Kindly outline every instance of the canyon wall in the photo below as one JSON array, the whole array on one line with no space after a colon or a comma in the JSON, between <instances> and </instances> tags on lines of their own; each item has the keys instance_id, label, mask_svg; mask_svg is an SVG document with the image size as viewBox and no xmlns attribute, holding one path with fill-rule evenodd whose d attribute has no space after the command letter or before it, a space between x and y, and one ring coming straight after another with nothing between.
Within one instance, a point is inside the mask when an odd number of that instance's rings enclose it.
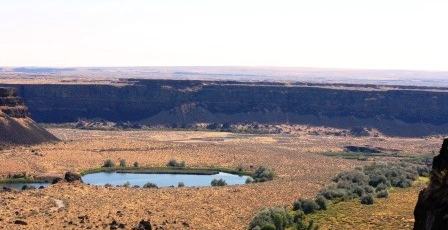
<instances>
[{"instance_id":1,"label":"canyon wall","mask_svg":"<svg viewBox=\"0 0 448 230\"><path fill-rule=\"evenodd\" d=\"M255 122L266 123L282 123L320 125L342 128L360 127L375 128L389 135L413 136L448 133L448 88L430 88L400 87L384 89L378 86L320 85L256 82L169 80L130 80L127 84L121 85L41 84L8 85L16 87L28 106L33 118L39 122L56 123L76 121L81 118L106 120L120 122L128 121L149 124L174 124L179 125L200 122L235 123Z\"/></svg>"},{"instance_id":2,"label":"canyon wall","mask_svg":"<svg viewBox=\"0 0 448 230\"><path fill-rule=\"evenodd\" d=\"M0 146L4 145L19 144L38 144L43 142L56 141L57 138L36 124L33 120L29 118L29 112L23 101L17 94L16 90L13 88L0 88Z\"/></svg>"}]
</instances>

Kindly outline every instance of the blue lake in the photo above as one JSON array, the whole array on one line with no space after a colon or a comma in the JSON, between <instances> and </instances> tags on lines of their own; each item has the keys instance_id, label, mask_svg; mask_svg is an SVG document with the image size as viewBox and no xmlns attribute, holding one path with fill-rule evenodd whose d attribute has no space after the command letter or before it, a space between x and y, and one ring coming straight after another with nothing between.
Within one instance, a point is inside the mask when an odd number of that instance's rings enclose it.
<instances>
[{"instance_id":1,"label":"blue lake","mask_svg":"<svg viewBox=\"0 0 448 230\"><path fill-rule=\"evenodd\" d=\"M83 182L87 184L104 186L103 185L109 184L113 186L122 185L128 182L132 186L136 185L141 187L148 182L155 184L159 187L164 187L177 186L181 181L187 187L198 187L211 186L210 184L213 179L224 179L228 185L239 185L244 184L249 176L242 176L221 172L217 174L211 175L176 174L161 174L139 173L128 173L106 172L100 172L84 175L82 178Z\"/></svg>"}]
</instances>

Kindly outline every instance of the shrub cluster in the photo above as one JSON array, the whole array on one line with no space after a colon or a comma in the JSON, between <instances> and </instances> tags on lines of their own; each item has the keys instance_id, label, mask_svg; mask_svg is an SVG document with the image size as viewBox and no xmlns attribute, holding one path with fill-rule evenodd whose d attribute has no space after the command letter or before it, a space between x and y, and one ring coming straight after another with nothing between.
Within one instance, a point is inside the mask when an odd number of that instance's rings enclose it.
<instances>
[{"instance_id":1,"label":"shrub cluster","mask_svg":"<svg viewBox=\"0 0 448 230\"><path fill-rule=\"evenodd\" d=\"M249 224L249 229L252 230L275 229L273 230L294 229L302 230L309 229L318 229L312 222L306 224L303 220L304 215L312 213L318 210L326 210L330 202L334 203L351 199L359 198L361 204L370 205L375 202L374 197L379 198L387 198L389 195L388 189L391 187L410 187L415 180L420 176L429 175L430 170L427 165L407 162L400 163L376 164L359 168L353 171L340 173L333 179L333 183L320 191L315 200L303 199L299 199L293 203L293 210L289 212L283 208L265 208L258 213ZM262 178L273 178L273 172L261 166L255 173L254 180Z\"/></svg>"},{"instance_id":2,"label":"shrub cluster","mask_svg":"<svg viewBox=\"0 0 448 230\"><path fill-rule=\"evenodd\" d=\"M115 167L115 163L110 159L107 159L104 163L102 167L110 168Z\"/></svg>"},{"instance_id":3,"label":"shrub cluster","mask_svg":"<svg viewBox=\"0 0 448 230\"><path fill-rule=\"evenodd\" d=\"M315 200L307 199L300 199L294 202L293 205L293 211L302 212L305 214L309 214L319 210L326 210L328 206L329 202L324 196L320 195L318 195Z\"/></svg>"},{"instance_id":4,"label":"shrub cluster","mask_svg":"<svg viewBox=\"0 0 448 230\"><path fill-rule=\"evenodd\" d=\"M255 182L263 182L273 180L274 174L272 170L263 166L259 166L261 167L257 168L252 177L254 183Z\"/></svg>"},{"instance_id":5,"label":"shrub cluster","mask_svg":"<svg viewBox=\"0 0 448 230\"><path fill-rule=\"evenodd\" d=\"M158 188L158 186L156 184L149 182L145 184L144 183L143 188Z\"/></svg>"},{"instance_id":6,"label":"shrub cluster","mask_svg":"<svg viewBox=\"0 0 448 230\"><path fill-rule=\"evenodd\" d=\"M290 212L286 209L277 207L275 208L267 208L263 209L258 213L255 216L252 220L249 225L249 230L279 230L290 229L307 230L305 229L314 230L318 227L312 222L306 223L303 218L303 213L299 212Z\"/></svg>"},{"instance_id":7,"label":"shrub cluster","mask_svg":"<svg viewBox=\"0 0 448 230\"><path fill-rule=\"evenodd\" d=\"M225 180L223 179L213 179L211 182L211 186L226 186L227 184Z\"/></svg>"},{"instance_id":8,"label":"shrub cluster","mask_svg":"<svg viewBox=\"0 0 448 230\"><path fill-rule=\"evenodd\" d=\"M173 159L171 159L166 165L169 167L181 168L185 168L186 165L184 161L178 162L177 160Z\"/></svg>"},{"instance_id":9,"label":"shrub cluster","mask_svg":"<svg viewBox=\"0 0 448 230\"><path fill-rule=\"evenodd\" d=\"M423 166L419 166L414 164L404 163L391 163L387 164L375 164L368 166L366 166L362 169L357 169L353 171L340 173L333 180L334 183L328 186L318 194L331 201L336 202L357 198L360 198L361 203L365 204L369 204L373 203L373 197L381 198L385 198L389 196L388 189L391 187L397 187L404 188L412 186L412 182L416 180L420 176L426 175L423 173Z\"/></svg>"}]
</instances>

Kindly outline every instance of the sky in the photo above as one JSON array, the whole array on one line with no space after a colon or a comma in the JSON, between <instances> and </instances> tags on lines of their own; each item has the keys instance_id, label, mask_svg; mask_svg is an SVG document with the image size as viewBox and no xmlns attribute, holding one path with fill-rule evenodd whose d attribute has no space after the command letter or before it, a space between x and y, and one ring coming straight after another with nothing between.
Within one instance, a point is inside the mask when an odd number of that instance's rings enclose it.
<instances>
[{"instance_id":1,"label":"sky","mask_svg":"<svg viewBox=\"0 0 448 230\"><path fill-rule=\"evenodd\" d=\"M384 69L434 70L448 70L448 0L443 0L0 0L0 66L191 66L274 66Z\"/></svg>"}]
</instances>

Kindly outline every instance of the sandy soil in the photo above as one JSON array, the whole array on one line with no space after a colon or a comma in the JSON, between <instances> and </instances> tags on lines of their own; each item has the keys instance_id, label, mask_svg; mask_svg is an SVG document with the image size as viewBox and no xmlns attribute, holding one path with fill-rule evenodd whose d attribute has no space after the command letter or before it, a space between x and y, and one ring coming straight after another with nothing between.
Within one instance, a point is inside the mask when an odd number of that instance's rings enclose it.
<instances>
[{"instance_id":1,"label":"sandy soil","mask_svg":"<svg viewBox=\"0 0 448 230\"><path fill-rule=\"evenodd\" d=\"M271 182L239 186L231 186L216 188L173 188L151 189L115 188L94 187L82 184L58 184L44 190L28 191L17 193L0 193L0 229L14 229L20 227L31 229L53 229L110 228L109 224L114 220L125 225L127 229L133 228L141 219L150 219L152 223L164 229L245 229L252 216L262 207L278 205L290 205L292 201L300 197L311 197L337 173L366 163L361 161L348 160L332 157L327 157L319 153L327 151L341 151L344 145L364 145L401 150L401 154L418 155L437 151L440 144L440 138L414 139L386 138L382 137L353 138L329 136L246 135L217 132L155 131L94 131L67 129L51 129L49 130L64 141L58 143L27 147L18 147L0 151L0 175L4 176L13 172L26 172L35 175L61 175L68 170L79 171L99 166L107 159L119 160L124 159L130 164L136 161L145 166L161 166L171 159L183 160L190 166L253 167L264 165L274 169L278 176ZM28 223L24 226L13 223L19 219Z\"/></svg>"}]
</instances>

